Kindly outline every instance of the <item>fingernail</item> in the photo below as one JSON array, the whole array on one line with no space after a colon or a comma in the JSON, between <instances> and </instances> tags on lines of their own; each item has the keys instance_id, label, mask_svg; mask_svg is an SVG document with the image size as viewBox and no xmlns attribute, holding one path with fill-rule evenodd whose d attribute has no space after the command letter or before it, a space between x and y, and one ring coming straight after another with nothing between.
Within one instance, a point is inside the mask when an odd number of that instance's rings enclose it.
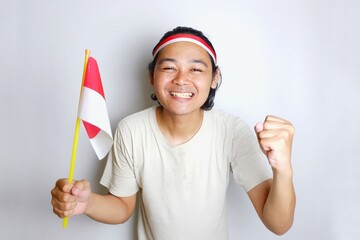
<instances>
[{"instance_id":1,"label":"fingernail","mask_svg":"<svg viewBox=\"0 0 360 240\"><path fill-rule=\"evenodd\" d=\"M261 132L263 129L263 124L260 122L255 125L256 132Z\"/></svg>"},{"instance_id":2,"label":"fingernail","mask_svg":"<svg viewBox=\"0 0 360 240\"><path fill-rule=\"evenodd\" d=\"M78 195L80 192L81 191L77 188L73 188L72 192L74 195Z\"/></svg>"}]
</instances>

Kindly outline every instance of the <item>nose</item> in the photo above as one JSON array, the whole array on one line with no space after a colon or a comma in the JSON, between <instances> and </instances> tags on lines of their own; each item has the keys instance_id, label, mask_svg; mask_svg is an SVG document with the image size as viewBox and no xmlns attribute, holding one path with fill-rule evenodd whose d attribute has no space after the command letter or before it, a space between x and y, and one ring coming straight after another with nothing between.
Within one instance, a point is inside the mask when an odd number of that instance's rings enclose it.
<instances>
[{"instance_id":1,"label":"nose","mask_svg":"<svg viewBox=\"0 0 360 240\"><path fill-rule=\"evenodd\" d=\"M188 74L184 71L179 71L178 73L173 80L173 83L180 86L187 85L189 81L188 76Z\"/></svg>"}]
</instances>

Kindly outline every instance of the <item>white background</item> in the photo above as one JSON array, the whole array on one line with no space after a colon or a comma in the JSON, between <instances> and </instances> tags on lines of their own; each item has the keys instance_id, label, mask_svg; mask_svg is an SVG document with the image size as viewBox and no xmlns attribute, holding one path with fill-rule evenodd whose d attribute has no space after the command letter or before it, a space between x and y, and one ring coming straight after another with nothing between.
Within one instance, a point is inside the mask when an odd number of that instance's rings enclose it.
<instances>
[{"instance_id":1,"label":"white background","mask_svg":"<svg viewBox=\"0 0 360 240\"><path fill-rule=\"evenodd\" d=\"M360 2L355 0L273 1L196 1L192 0L172 1L148 0L132 1L82 1L0 0L0 79L1 83L0 156L0 239L52 240L63 239L133 239L135 218L122 225L103 225L83 216L71 218L67 229L61 229L62 221L52 213L50 192L57 178L67 177L68 173L85 49L91 49L99 64L113 130L119 120L125 116L154 104L150 99L151 89L147 74L147 64L151 59L151 49L165 32L179 25L192 26L205 32L216 48L223 77L223 83L215 99L215 107L240 116L252 125L261 120L269 113L291 120L296 128L293 155L294 178L297 196L296 218L293 227L282 239L360 239L360 165L359 160L360 122ZM230 239L279 239L262 225L243 190L231 181L228 197ZM75 175L75 179L88 178L96 192L107 192L98 183L106 161L98 162L82 126L80 136Z\"/></svg>"}]
</instances>

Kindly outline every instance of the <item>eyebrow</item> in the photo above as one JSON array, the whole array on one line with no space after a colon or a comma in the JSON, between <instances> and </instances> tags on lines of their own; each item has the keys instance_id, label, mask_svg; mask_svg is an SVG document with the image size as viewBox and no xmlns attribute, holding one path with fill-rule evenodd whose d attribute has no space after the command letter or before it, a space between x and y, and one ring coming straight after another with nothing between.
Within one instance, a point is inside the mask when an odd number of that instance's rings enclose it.
<instances>
[{"instance_id":1,"label":"eyebrow","mask_svg":"<svg viewBox=\"0 0 360 240\"><path fill-rule=\"evenodd\" d=\"M172 62L176 63L177 61L175 59L171 58L162 58L164 59L160 59L158 62L158 64L161 64L165 62Z\"/></svg>"},{"instance_id":2,"label":"eyebrow","mask_svg":"<svg viewBox=\"0 0 360 240\"><path fill-rule=\"evenodd\" d=\"M199 63L204 65L204 66L208 67L208 65L202 60L197 59L193 59L191 62L195 63Z\"/></svg>"},{"instance_id":3,"label":"eyebrow","mask_svg":"<svg viewBox=\"0 0 360 240\"><path fill-rule=\"evenodd\" d=\"M158 62L158 64L161 64L165 62L170 62L177 63L177 60L173 58L162 58L164 59L160 59ZM203 60L197 59L193 59L189 61L189 62L193 63L197 63L202 64L207 67L208 67L208 63L207 65Z\"/></svg>"}]
</instances>

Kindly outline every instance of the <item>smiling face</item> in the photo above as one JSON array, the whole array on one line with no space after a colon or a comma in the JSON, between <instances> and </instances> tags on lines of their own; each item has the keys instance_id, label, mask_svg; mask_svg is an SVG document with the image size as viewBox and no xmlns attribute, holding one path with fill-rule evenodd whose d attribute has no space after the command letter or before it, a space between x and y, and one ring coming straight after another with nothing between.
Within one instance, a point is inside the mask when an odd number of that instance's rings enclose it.
<instances>
[{"instance_id":1,"label":"smiling face","mask_svg":"<svg viewBox=\"0 0 360 240\"><path fill-rule=\"evenodd\" d=\"M207 99L210 88L216 88L219 71L214 76L209 54L201 47L196 44L189 42L176 42L165 47L159 52L153 74L149 77L153 86L157 99L168 113L180 115L189 114L198 111Z\"/></svg>"}]
</instances>

